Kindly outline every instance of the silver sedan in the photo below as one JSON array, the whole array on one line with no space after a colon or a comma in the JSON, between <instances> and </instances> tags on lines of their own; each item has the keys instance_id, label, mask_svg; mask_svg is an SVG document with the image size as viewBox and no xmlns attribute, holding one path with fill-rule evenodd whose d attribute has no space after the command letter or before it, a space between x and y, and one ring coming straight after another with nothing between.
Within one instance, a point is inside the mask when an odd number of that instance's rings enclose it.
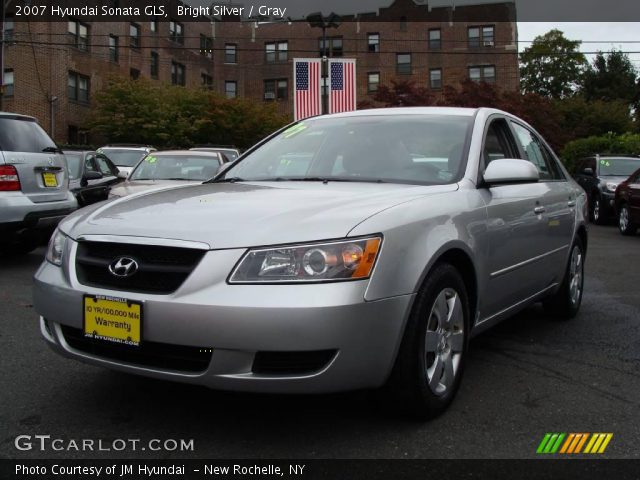
<instances>
[{"instance_id":1,"label":"silver sedan","mask_svg":"<svg viewBox=\"0 0 640 480\"><path fill-rule=\"evenodd\" d=\"M451 402L460 383L470 337L540 300L551 317L572 318L580 308L587 241L585 192L573 181L546 142L525 122L502 111L490 109L404 108L352 112L308 119L286 127L253 148L209 182L126 197L82 209L62 222L50 243L47 256L35 277L35 306L41 317L41 333L53 349L68 357L122 371L229 390L292 393L327 392L388 386L401 408L425 419L441 413Z\"/></svg>"}]
</instances>

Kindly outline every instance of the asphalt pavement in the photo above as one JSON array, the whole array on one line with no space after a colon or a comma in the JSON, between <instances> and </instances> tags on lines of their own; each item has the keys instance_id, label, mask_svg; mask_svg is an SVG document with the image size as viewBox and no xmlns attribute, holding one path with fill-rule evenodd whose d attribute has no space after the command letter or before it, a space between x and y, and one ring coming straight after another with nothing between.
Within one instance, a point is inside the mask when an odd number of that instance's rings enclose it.
<instances>
[{"instance_id":1,"label":"asphalt pavement","mask_svg":"<svg viewBox=\"0 0 640 480\"><path fill-rule=\"evenodd\" d=\"M580 315L570 322L550 321L537 305L472 340L463 384L454 403L444 415L426 424L408 421L393 414L375 391L316 396L272 396L218 392L199 387L158 381L110 371L63 358L52 352L41 338L31 295L32 276L45 255L42 248L27 256L0 257L0 457L7 458L340 458L532 458L545 432L613 432L612 439L604 455L608 458L640 458L640 294L640 237L622 237L614 226L591 227L586 269L585 294ZM49 435L66 439L181 439L194 439L193 452L134 452L18 451L13 444L17 435Z\"/></svg>"}]
</instances>

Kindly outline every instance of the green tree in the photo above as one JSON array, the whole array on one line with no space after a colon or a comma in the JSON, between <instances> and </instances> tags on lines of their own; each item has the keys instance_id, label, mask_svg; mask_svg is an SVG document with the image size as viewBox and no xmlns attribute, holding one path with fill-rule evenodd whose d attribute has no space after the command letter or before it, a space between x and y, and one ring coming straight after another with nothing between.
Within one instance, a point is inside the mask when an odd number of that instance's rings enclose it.
<instances>
[{"instance_id":1,"label":"green tree","mask_svg":"<svg viewBox=\"0 0 640 480\"><path fill-rule=\"evenodd\" d=\"M531 46L523 50L520 56L520 65L521 87L525 93L536 93L546 97L557 99L572 95L580 84L583 73L588 64L584 55L578 51L582 41L574 41L567 39L561 31L554 29L541 36L536 37Z\"/></svg>"},{"instance_id":2,"label":"green tree","mask_svg":"<svg viewBox=\"0 0 640 480\"><path fill-rule=\"evenodd\" d=\"M637 71L627 55L620 51L614 50L606 54L600 52L595 58L591 66L585 71L581 91L587 100L618 101L624 102L628 105L638 106L640 98L640 85L637 78Z\"/></svg>"},{"instance_id":3,"label":"green tree","mask_svg":"<svg viewBox=\"0 0 640 480\"><path fill-rule=\"evenodd\" d=\"M96 95L90 123L92 132L102 135L108 142L126 142L151 144L160 148L172 147L183 148L205 143L222 144L232 144L245 149L288 122L287 118L278 113L276 105L244 99L228 99L207 89L193 89L153 82L144 79L134 80L122 77L112 77L105 88Z\"/></svg>"}]
</instances>

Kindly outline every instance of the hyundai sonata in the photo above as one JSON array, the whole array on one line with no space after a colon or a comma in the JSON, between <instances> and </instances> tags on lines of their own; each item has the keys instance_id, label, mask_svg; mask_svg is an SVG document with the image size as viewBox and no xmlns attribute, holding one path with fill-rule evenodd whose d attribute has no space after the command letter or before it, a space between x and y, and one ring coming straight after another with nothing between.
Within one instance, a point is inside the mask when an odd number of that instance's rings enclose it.
<instances>
[{"instance_id":1,"label":"hyundai sonata","mask_svg":"<svg viewBox=\"0 0 640 480\"><path fill-rule=\"evenodd\" d=\"M359 111L312 118L288 126L257 145L207 183L138 194L85 208L64 220L51 240L45 260L35 276L35 306L41 317L41 331L48 344L65 356L130 373L239 391L294 393L330 392L388 385L404 409L425 418L441 413L452 400L460 383L470 337L540 300L550 316L575 317L581 303L587 238L585 193L570 176L545 141L525 122L497 109L403 108Z\"/></svg>"}]
</instances>

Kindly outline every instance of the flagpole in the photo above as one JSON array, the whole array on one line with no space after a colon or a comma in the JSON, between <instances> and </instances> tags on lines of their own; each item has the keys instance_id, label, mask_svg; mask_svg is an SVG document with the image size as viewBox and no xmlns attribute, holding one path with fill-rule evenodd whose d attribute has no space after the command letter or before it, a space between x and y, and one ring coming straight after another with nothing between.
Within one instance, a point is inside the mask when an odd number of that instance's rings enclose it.
<instances>
[{"instance_id":1,"label":"flagpole","mask_svg":"<svg viewBox=\"0 0 640 480\"><path fill-rule=\"evenodd\" d=\"M306 18L311 27L317 27L322 29L322 50L320 58L321 58L321 108L322 114L328 113L328 103L329 93L327 83L328 85L328 59L331 55L329 50L327 47L327 39L326 32L327 28L336 28L340 26L341 22L340 16L332 12L325 18L320 11L309 15Z\"/></svg>"}]
</instances>

